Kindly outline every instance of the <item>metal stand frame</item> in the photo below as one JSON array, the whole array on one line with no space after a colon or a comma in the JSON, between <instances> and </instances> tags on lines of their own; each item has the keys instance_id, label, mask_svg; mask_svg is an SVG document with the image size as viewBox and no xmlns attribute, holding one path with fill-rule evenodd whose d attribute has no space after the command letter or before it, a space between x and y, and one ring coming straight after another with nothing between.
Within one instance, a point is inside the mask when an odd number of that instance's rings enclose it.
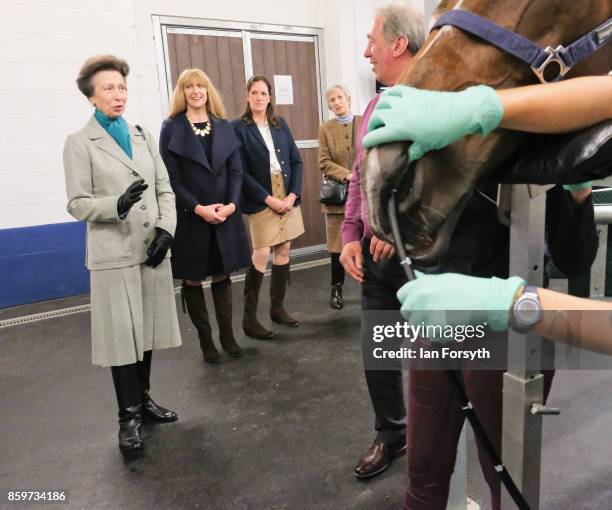
<instances>
[{"instance_id":1,"label":"metal stand frame","mask_svg":"<svg viewBox=\"0 0 612 510\"><path fill-rule=\"evenodd\" d=\"M508 331L508 370L503 377L503 421L502 456L505 465L532 510L539 509L542 414L556 413L556 410L549 410L542 405L544 384L543 377L540 371L542 351L541 338L532 331L525 335ZM511 197L510 257L510 275L521 275L530 284L541 286L543 279L545 204L545 189L524 185L513 185ZM508 493L502 489L502 506L504 510L514 509L514 505Z\"/></svg>"},{"instance_id":2,"label":"metal stand frame","mask_svg":"<svg viewBox=\"0 0 612 510\"><path fill-rule=\"evenodd\" d=\"M607 264L607 245L609 224L612 224L612 206L608 205L596 205L594 208L594 215L599 241L599 246L596 257L591 269L590 278L590 297L601 298L605 297L605 288Z\"/></svg>"}]
</instances>

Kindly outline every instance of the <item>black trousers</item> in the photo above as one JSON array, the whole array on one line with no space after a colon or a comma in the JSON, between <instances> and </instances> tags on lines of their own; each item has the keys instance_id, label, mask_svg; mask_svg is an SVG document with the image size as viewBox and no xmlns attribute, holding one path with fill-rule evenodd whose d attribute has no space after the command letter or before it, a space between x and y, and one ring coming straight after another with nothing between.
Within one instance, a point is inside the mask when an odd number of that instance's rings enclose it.
<instances>
[{"instance_id":1,"label":"black trousers","mask_svg":"<svg viewBox=\"0 0 612 510\"><path fill-rule=\"evenodd\" d=\"M343 285L345 281L345 272L343 267L339 260L340 254L338 253L330 253L331 263L331 285Z\"/></svg>"},{"instance_id":2,"label":"black trousers","mask_svg":"<svg viewBox=\"0 0 612 510\"><path fill-rule=\"evenodd\" d=\"M385 443L392 452L405 444L406 412L404 402L401 365L399 362L397 370L365 370L366 380L375 415L375 429L377 433L377 438ZM396 257L384 261L374 262L370 253L370 240L365 238L362 242L364 280L362 284L362 292L361 303L363 311L376 310L398 310L398 320L403 320L399 313L400 305L395 293L406 281L405 275ZM368 345L371 331L362 326L362 345Z\"/></svg>"}]
</instances>

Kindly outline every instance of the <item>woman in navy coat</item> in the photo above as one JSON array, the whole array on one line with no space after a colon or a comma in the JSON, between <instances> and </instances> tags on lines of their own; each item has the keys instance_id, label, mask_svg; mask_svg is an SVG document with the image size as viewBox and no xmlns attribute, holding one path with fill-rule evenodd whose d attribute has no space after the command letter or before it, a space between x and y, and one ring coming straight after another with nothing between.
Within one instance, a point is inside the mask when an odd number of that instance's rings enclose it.
<instances>
[{"instance_id":1,"label":"woman in navy coat","mask_svg":"<svg viewBox=\"0 0 612 510\"><path fill-rule=\"evenodd\" d=\"M256 314L259 292L270 252L273 257L270 288L271 307L270 316L273 322L295 327L299 322L285 311L283 302L289 278L289 253L291 240L305 232L299 205L302 181L302 161L290 130L285 121L274 113L271 84L265 76L257 75L250 78L247 83L247 103L243 116L231 122L242 145L240 150L245 170L242 204L243 210L248 216L253 249L252 262L245 279L243 329L248 336L259 338L270 338L274 334L258 321Z\"/></svg>"},{"instance_id":2,"label":"woman in navy coat","mask_svg":"<svg viewBox=\"0 0 612 510\"><path fill-rule=\"evenodd\" d=\"M225 112L219 94L206 75L199 69L187 69L181 73L173 92L169 118L163 122L160 137L160 152L168 170L171 185L176 195L177 226L172 249L172 268L174 277L183 280L182 289L183 305L197 330L204 359L209 362L218 362L220 357L212 338L202 283L208 276L212 277L211 287L222 347L232 357L242 357L242 351L234 337L232 327L232 302L230 273L250 265L248 241L239 208L243 176L243 169L239 152L239 143L229 122L223 119Z\"/></svg>"}]
</instances>

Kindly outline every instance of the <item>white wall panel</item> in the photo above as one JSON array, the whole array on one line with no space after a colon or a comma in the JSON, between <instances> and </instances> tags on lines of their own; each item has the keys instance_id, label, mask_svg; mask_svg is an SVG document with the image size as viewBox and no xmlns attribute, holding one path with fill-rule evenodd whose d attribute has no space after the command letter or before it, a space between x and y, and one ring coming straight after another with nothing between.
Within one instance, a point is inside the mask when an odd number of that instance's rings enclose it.
<instances>
[{"instance_id":1,"label":"white wall panel","mask_svg":"<svg viewBox=\"0 0 612 510\"><path fill-rule=\"evenodd\" d=\"M58 171L42 173L32 173L22 172L4 175L0 175L0 202L10 204L26 201L36 200L55 199L61 199L65 200L65 189L63 168ZM27 182L26 198L16 199L13 190L22 186L24 181Z\"/></svg>"},{"instance_id":2,"label":"white wall panel","mask_svg":"<svg viewBox=\"0 0 612 510\"><path fill-rule=\"evenodd\" d=\"M66 211L66 197L61 198L51 198L39 200L26 200L19 202L4 203L0 202L0 229L11 228L17 228L43 224L61 223L74 220Z\"/></svg>"},{"instance_id":3,"label":"white wall panel","mask_svg":"<svg viewBox=\"0 0 612 510\"><path fill-rule=\"evenodd\" d=\"M75 132L83 126L85 119L77 117L67 118L57 119L12 119L11 121L0 124L0 147L20 147L38 145L43 139L46 144L58 146L62 146L68 134Z\"/></svg>"},{"instance_id":4,"label":"white wall panel","mask_svg":"<svg viewBox=\"0 0 612 510\"><path fill-rule=\"evenodd\" d=\"M70 8L82 10L90 10L97 11L101 9L105 9L111 11L119 10L126 4L125 0L106 0L103 2L87 0L0 0L0 8L3 9L5 5L20 4L18 5L37 7L41 6L46 7L50 7L56 9L63 9Z\"/></svg>"},{"instance_id":5,"label":"white wall panel","mask_svg":"<svg viewBox=\"0 0 612 510\"><path fill-rule=\"evenodd\" d=\"M131 33L126 30L124 34L117 34L110 41L107 35L73 35L55 32L43 33L22 33L6 32L0 33L0 62L26 62L69 63L79 65L94 52L104 48L106 52L121 55L131 48Z\"/></svg>"},{"instance_id":6,"label":"white wall panel","mask_svg":"<svg viewBox=\"0 0 612 510\"><path fill-rule=\"evenodd\" d=\"M63 64L52 62L25 62L0 62L0 73L2 76L2 82L0 90L7 91L15 90L38 91L64 91L70 88L76 90L75 79L78 72L79 66L75 64ZM37 102L37 98L35 95L31 100ZM46 105L40 104L41 110Z\"/></svg>"},{"instance_id":7,"label":"white wall panel","mask_svg":"<svg viewBox=\"0 0 612 510\"><path fill-rule=\"evenodd\" d=\"M31 119L50 118L59 119L65 117L82 117L89 114L90 110L89 104L84 96L75 95L76 85L71 85L71 90L52 91L47 89L34 91L25 89L15 90L8 90L0 88L2 99L0 103L0 119Z\"/></svg>"},{"instance_id":8,"label":"white wall panel","mask_svg":"<svg viewBox=\"0 0 612 510\"><path fill-rule=\"evenodd\" d=\"M30 174L56 172L63 171L62 158L63 148L57 144L50 146L15 146L0 148L0 176L10 174ZM18 196L17 192L20 188L18 187L10 191Z\"/></svg>"},{"instance_id":9,"label":"white wall panel","mask_svg":"<svg viewBox=\"0 0 612 510\"><path fill-rule=\"evenodd\" d=\"M57 7L53 5L48 6L35 4L29 5L18 2L2 4L2 16L0 16L0 30L13 33L30 33L35 34L58 33L69 35L87 36L92 32L107 35L109 39L122 35L130 28L131 20L129 16L122 15L124 10L118 11L119 5L110 3L107 8L104 2L83 1L81 7ZM123 5L129 5L127 1Z\"/></svg>"}]
</instances>

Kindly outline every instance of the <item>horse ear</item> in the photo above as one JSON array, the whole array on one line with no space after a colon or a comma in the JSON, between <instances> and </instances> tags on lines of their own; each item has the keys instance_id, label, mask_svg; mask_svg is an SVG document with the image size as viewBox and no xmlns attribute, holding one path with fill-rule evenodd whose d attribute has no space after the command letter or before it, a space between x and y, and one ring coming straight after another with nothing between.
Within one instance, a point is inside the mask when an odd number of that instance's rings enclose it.
<instances>
[{"instance_id":1,"label":"horse ear","mask_svg":"<svg viewBox=\"0 0 612 510\"><path fill-rule=\"evenodd\" d=\"M399 36L396 40L393 49L393 56L397 58L397 57L401 56L404 52L408 50L409 43L409 39L405 36Z\"/></svg>"}]
</instances>

